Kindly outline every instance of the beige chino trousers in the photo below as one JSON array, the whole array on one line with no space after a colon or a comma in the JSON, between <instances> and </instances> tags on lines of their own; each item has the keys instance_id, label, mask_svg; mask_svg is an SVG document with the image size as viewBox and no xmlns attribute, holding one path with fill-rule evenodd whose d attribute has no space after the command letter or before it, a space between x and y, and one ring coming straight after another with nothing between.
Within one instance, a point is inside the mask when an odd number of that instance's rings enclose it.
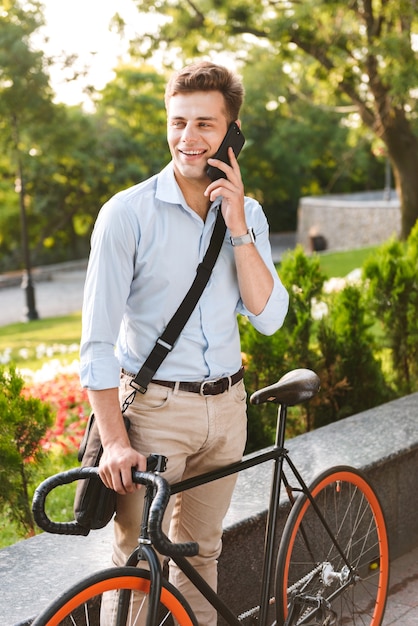
<instances>
[{"instance_id":1,"label":"beige chino trousers","mask_svg":"<svg viewBox=\"0 0 418 626\"><path fill-rule=\"evenodd\" d=\"M196 393L174 390L151 383L145 395L137 393L134 401L126 413L131 422L129 433L132 446L146 457L151 453L164 454L167 458L167 469L163 475L170 484L242 459L247 430L246 395L244 384L240 381L224 393L214 396L202 396ZM217 560L221 552L222 540L222 523L229 506L236 480L236 474L182 493L172 497L164 519L163 528L173 542L197 541L199 545L199 554L191 559L193 565L208 583L216 590L217 586ZM118 566L124 565L132 550L136 548L142 513L144 489L133 494L118 497L114 529L113 563ZM215 626L217 622L217 613L175 565L170 563L170 580L186 598L195 613L200 626ZM122 402L132 391L129 376L122 374L120 392Z\"/></svg>"}]
</instances>

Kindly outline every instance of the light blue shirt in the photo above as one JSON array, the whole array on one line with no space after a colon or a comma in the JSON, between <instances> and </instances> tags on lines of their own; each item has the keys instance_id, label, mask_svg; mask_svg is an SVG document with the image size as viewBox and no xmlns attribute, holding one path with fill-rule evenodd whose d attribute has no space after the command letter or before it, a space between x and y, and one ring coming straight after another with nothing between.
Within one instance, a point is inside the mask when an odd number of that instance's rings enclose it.
<instances>
[{"instance_id":1,"label":"light blue shirt","mask_svg":"<svg viewBox=\"0 0 418 626\"><path fill-rule=\"evenodd\" d=\"M221 198L213 202L205 222L187 205L176 181L171 162L159 174L112 197L101 209L94 228L84 294L82 336L80 353L82 386L96 390L118 387L121 367L136 374L192 284L197 268L209 244ZM274 277L274 289L262 313L254 317L244 306L239 293L234 255L227 230L222 248L209 281L195 309L175 345L160 367L155 377L163 380L198 381L232 375L241 367L240 341L237 320L237 313L247 316L256 329L266 335L273 334L282 324L288 308L288 295L279 278L271 257L267 220L258 201L245 197L245 210L247 225L255 230L257 248Z\"/></svg>"}]
</instances>

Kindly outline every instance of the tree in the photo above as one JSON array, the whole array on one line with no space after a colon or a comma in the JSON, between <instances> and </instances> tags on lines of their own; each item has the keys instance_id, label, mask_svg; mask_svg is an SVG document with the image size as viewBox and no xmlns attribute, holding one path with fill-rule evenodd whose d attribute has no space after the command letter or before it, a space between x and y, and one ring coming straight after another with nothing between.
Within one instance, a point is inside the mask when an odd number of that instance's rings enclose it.
<instances>
[{"instance_id":1,"label":"tree","mask_svg":"<svg viewBox=\"0 0 418 626\"><path fill-rule=\"evenodd\" d=\"M248 54L246 63L242 70L246 91L245 102L240 116L247 139L247 144L242 153L240 161L247 194L255 196L262 204L272 231L296 230L296 217L299 198L303 195L314 195L320 193L341 193L374 188L376 181L383 180L383 166L373 157L370 147L370 137L364 136L360 129L347 127L344 121L344 113L337 107L311 105L314 97L304 99L295 93L284 68L268 50L255 46ZM311 93L310 86L303 76L300 87L305 93Z\"/></svg>"},{"instance_id":2,"label":"tree","mask_svg":"<svg viewBox=\"0 0 418 626\"><path fill-rule=\"evenodd\" d=\"M87 113L75 107L56 106L53 117L48 124L48 132L41 126L35 138L36 154L31 160L29 190L33 198L38 230L32 237L38 242L38 258L48 262L48 251L55 261L87 256L89 239L94 222L101 205L112 195L124 188L142 181L160 170L169 158L166 137L166 122L164 106L164 77L151 67L122 65L116 68L115 78L106 85L102 91L94 95L95 113Z\"/></svg>"},{"instance_id":3,"label":"tree","mask_svg":"<svg viewBox=\"0 0 418 626\"><path fill-rule=\"evenodd\" d=\"M108 195L107 182L109 178L105 153L103 149L103 141L108 129L93 115L75 107L71 108L56 104L48 123L39 125L35 131L31 133L31 150L27 162L27 190L31 200L31 208L34 219L31 226L31 239L37 262L44 264L87 257L89 249L89 239L98 210Z\"/></svg>"},{"instance_id":4,"label":"tree","mask_svg":"<svg viewBox=\"0 0 418 626\"><path fill-rule=\"evenodd\" d=\"M34 51L30 44L30 37L41 24L40 13L41 4L37 2L20 5L20 3L8 0L3 3L2 18L0 22L0 117L2 121L1 128L5 149L10 152L15 171L16 190L19 195L19 200L22 246L22 257L26 273L25 281L27 312L28 319L37 319L31 277L31 264L29 246L26 194L25 145L24 134L30 133L30 129L49 116L52 100L52 93L44 66L44 59L42 53Z\"/></svg>"},{"instance_id":5,"label":"tree","mask_svg":"<svg viewBox=\"0 0 418 626\"><path fill-rule=\"evenodd\" d=\"M418 81L418 55L414 38L418 24L418 14L415 3L408 0L353 0L349 3L342 0L269 1L263 0L255 4L250 0L211 0L191 1L163 0L158 5L150 0L142 0L138 5L141 11L158 11L167 18L159 30L158 36L150 37L141 42L144 55L157 48L173 53L174 46L182 47L185 59L229 50L234 51L238 59L245 59L252 42L256 41L263 45L287 65L289 77L297 91L307 66L311 83L315 84L314 95L316 101L322 103L324 94L329 101L342 99L345 104L353 106L363 125L385 144L392 167L401 205L402 221L402 238L406 239L418 216L418 140L415 117Z\"/></svg>"},{"instance_id":6,"label":"tree","mask_svg":"<svg viewBox=\"0 0 418 626\"><path fill-rule=\"evenodd\" d=\"M124 185L131 184L144 180L159 171L170 160L166 138L166 118L164 101L165 81L164 75L151 66L145 64L120 66L116 68L115 77L101 92L97 101L97 116L108 129L105 149L109 162L114 169L113 178L119 189Z\"/></svg>"}]
</instances>

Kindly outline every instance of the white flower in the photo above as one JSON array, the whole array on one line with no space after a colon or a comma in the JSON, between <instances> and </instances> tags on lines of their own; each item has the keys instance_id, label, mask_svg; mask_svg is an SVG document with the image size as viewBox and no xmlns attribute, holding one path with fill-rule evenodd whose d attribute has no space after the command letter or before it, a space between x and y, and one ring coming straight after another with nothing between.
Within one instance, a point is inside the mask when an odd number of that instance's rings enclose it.
<instances>
[{"instance_id":1,"label":"white flower","mask_svg":"<svg viewBox=\"0 0 418 626\"><path fill-rule=\"evenodd\" d=\"M12 352L11 348L7 348L2 352L4 353L0 353L0 364L4 365L5 364L9 363L11 359L11 352Z\"/></svg>"},{"instance_id":2,"label":"white flower","mask_svg":"<svg viewBox=\"0 0 418 626\"><path fill-rule=\"evenodd\" d=\"M326 303L322 301L318 301L316 298L312 298L311 303L311 314L313 319L318 320L322 319L324 317L328 314L328 307Z\"/></svg>"},{"instance_id":3,"label":"white flower","mask_svg":"<svg viewBox=\"0 0 418 626\"><path fill-rule=\"evenodd\" d=\"M57 359L53 359L43 364L41 368L35 371L28 369L19 369L20 375L25 379L35 383L44 382L55 379L60 375L69 374L79 374L79 360L74 360L69 364L63 364Z\"/></svg>"}]
</instances>

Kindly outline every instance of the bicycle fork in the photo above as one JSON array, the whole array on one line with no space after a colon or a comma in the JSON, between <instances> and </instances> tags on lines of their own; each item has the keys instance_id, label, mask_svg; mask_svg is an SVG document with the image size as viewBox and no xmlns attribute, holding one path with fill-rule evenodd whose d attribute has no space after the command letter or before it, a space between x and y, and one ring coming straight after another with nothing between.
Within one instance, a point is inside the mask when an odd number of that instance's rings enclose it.
<instances>
[{"instance_id":1,"label":"bicycle fork","mask_svg":"<svg viewBox=\"0 0 418 626\"><path fill-rule=\"evenodd\" d=\"M136 567L139 560L147 561L150 571L150 588L148 596L148 608L147 613L146 626L156 626L162 585L162 573L158 557L152 545L148 535L148 530L145 522L148 518L149 509L152 499L154 488L148 485L144 501L144 512L139 541L140 547L131 554L126 565ZM119 597L117 615L116 626L126 626L132 592L129 590L122 590Z\"/></svg>"}]
</instances>

